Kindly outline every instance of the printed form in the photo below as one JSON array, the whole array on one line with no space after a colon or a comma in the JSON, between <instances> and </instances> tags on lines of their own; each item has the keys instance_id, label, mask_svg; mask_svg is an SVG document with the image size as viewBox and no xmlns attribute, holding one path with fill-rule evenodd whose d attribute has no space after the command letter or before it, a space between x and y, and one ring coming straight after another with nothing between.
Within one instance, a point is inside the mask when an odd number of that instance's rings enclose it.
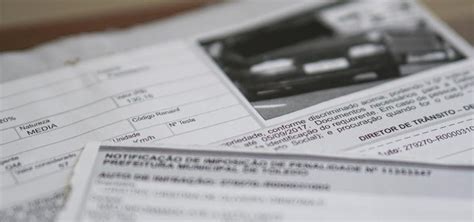
<instances>
[{"instance_id":1,"label":"printed form","mask_svg":"<svg viewBox=\"0 0 474 222\"><path fill-rule=\"evenodd\" d=\"M270 15L264 15L251 24L238 24L230 29L187 39L163 43L35 75L1 84L0 107L0 221L52 220L63 203L64 193L71 171L85 144L90 141L185 144L212 144L233 147L228 149L254 149L271 152L358 154L425 161L472 165L473 155L474 67L471 47L413 1L379 2L366 12L368 1L337 2L323 7L317 4L292 8ZM311 35L292 37L295 29ZM260 33L264 36L275 36L272 42L254 33ZM322 32L304 32L316 29Z\"/></svg>"},{"instance_id":2,"label":"printed form","mask_svg":"<svg viewBox=\"0 0 474 222\"><path fill-rule=\"evenodd\" d=\"M369 159L337 158L324 156L302 155L285 155L251 152L228 152L210 147L142 146L103 144L90 144L85 148L71 181L71 193L59 221L249 221L382 221L416 221L425 220L448 221L471 221L473 213L472 206L474 167L448 166L388 161Z\"/></svg>"},{"instance_id":3,"label":"printed form","mask_svg":"<svg viewBox=\"0 0 474 222\"><path fill-rule=\"evenodd\" d=\"M1 160L2 205L24 201L30 193L14 192L28 189L26 187L34 186L39 194L41 189L53 189L48 192L56 192L66 184L66 177L85 143L92 140L108 140L114 142L132 141L142 143L176 137L189 140L187 135L200 133L201 141L212 141L221 140L243 132L249 132L260 128L259 124L239 102L217 76L195 57L192 50L183 43L175 42L95 61L75 67L63 69L2 85ZM48 183L62 186L38 186L45 177ZM54 182L50 178L59 180Z\"/></svg>"}]
</instances>

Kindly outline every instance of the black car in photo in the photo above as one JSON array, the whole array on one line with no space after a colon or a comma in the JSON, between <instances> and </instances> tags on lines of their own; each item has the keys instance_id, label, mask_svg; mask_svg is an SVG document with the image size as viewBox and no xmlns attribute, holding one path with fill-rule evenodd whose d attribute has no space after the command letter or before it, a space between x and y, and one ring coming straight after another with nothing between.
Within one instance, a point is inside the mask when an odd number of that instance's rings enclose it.
<instances>
[{"instance_id":1,"label":"black car in photo","mask_svg":"<svg viewBox=\"0 0 474 222\"><path fill-rule=\"evenodd\" d=\"M409 17L409 22L394 22L398 19L388 16L384 18L378 15L388 10L398 10L397 14L402 17L404 12L410 9L409 5L403 3L390 5L391 8L383 9L378 12L356 13L352 11L345 12L337 9L347 4L343 1L306 11L283 19L229 34L201 41L201 45L234 84L250 102L258 102L318 91L384 80L396 79L434 67L462 59L465 57L439 34L428 26L424 20ZM328 11L335 9L340 11L335 13L338 17L325 18ZM353 28L349 25L360 22L364 29Z\"/></svg>"}]
</instances>

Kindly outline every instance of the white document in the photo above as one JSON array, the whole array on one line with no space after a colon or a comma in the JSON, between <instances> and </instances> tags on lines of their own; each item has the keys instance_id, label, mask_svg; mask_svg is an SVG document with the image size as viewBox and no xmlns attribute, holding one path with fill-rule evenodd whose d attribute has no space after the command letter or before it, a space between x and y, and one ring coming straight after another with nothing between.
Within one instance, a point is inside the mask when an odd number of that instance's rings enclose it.
<instances>
[{"instance_id":1,"label":"white document","mask_svg":"<svg viewBox=\"0 0 474 222\"><path fill-rule=\"evenodd\" d=\"M172 42L124 54L84 63L77 67L58 70L2 85L2 119L0 135L1 141L1 207L12 206L41 198L43 194L62 192L68 175L85 143L97 139L118 142L128 141L141 143L162 141L167 138L179 137L192 143L220 140L242 133L260 129L259 125L218 76L199 60L190 46L182 42ZM2 213L8 220L18 207L12 207ZM35 204L24 204L26 208ZM199 134L200 138L191 140ZM42 214L46 209L37 213ZM36 209L25 209L31 211Z\"/></svg>"},{"instance_id":2,"label":"white document","mask_svg":"<svg viewBox=\"0 0 474 222\"><path fill-rule=\"evenodd\" d=\"M337 158L325 156L301 155L283 155L253 152L228 152L217 149L201 147L143 146L104 144L95 143L87 145L73 173L68 201L58 221L270 221L417 221L426 220L449 221L472 221L473 212L474 167L448 166L365 159Z\"/></svg>"},{"instance_id":3,"label":"white document","mask_svg":"<svg viewBox=\"0 0 474 222\"><path fill-rule=\"evenodd\" d=\"M195 144L222 144L227 146L253 148L265 151L324 153L356 152L371 155L383 155L390 158L403 158L450 163L472 163L472 98L473 76L472 49L461 39L412 1L378 3L362 1L328 5L324 2L302 5L259 17L250 23L236 25L227 29L160 44L75 65L0 84L0 109L0 221L31 220L51 220L61 205L68 176L85 143L92 140L115 142ZM432 135L437 140L421 149L411 148L396 155L392 150L407 143L417 143L426 127L443 129ZM292 33L309 33L309 36L287 36ZM443 134L461 129L457 136ZM261 39L255 32L274 37ZM392 140L401 143L394 147L388 143ZM363 10L370 5L370 13Z\"/></svg>"},{"instance_id":4,"label":"white document","mask_svg":"<svg viewBox=\"0 0 474 222\"><path fill-rule=\"evenodd\" d=\"M235 147L249 147L260 150L270 150L283 152L340 154L347 153L368 156L381 156L396 159L405 159L429 162L469 164L474 164L474 104L473 87L474 69L474 61L469 61L461 65L442 68L374 88L368 93L363 91L346 97L346 102L342 103L338 100L328 102L326 108L298 117L293 118L291 122L277 123L262 130L239 136L216 144Z\"/></svg>"}]
</instances>

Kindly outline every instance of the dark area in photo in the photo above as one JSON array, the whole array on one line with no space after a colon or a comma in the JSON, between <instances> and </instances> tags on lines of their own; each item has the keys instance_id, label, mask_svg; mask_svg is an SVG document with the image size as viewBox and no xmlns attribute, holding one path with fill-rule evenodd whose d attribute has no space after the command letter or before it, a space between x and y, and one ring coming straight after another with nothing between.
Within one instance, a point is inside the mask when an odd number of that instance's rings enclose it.
<instances>
[{"instance_id":1,"label":"dark area in photo","mask_svg":"<svg viewBox=\"0 0 474 222\"><path fill-rule=\"evenodd\" d=\"M313 9L256 27L201 41L201 45L209 55L261 115L265 119L270 119L289 113L335 98L371 87L392 80L455 61L462 60L464 56L414 13L411 5L404 1L385 1L373 6L371 11L367 11L367 6L358 7L359 1L340 1Z\"/></svg>"}]
</instances>

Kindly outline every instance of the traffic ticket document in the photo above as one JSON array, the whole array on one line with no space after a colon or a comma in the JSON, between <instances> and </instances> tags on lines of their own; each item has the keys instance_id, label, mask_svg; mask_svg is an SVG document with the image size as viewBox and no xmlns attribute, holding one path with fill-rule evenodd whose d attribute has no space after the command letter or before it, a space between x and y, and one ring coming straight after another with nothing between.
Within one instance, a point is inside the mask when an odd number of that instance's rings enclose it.
<instances>
[{"instance_id":1,"label":"traffic ticket document","mask_svg":"<svg viewBox=\"0 0 474 222\"><path fill-rule=\"evenodd\" d=\"M281 152L351 154L452 164L473 164L474 66L471 47L463 40L414 1L319 1L312 3L306 2L255 18L251 21L214 31L158 44L76 64L0 84L0 221L51 221L61 205L68 177L85 144L90 141L217 145L230 149L255 149L264 152Z\"/></svg>"},{"instance_id":2,"label":"traffic ticket document","mask_svg":"<svg viewBox=\"0 0 474 222\"><path fill-rule=\"evenodd\" d=\"M228 152L208 147L132 145L101 144L96 143L87 145L79 160L72 177L69 196L58 221L268 221L413 221L431 220L442 221L473 221L474 166L451 166L389 161L370 159L337 158L326 156L304 155L287 155L252 152Z\"/></svg>"}]
</instances>

